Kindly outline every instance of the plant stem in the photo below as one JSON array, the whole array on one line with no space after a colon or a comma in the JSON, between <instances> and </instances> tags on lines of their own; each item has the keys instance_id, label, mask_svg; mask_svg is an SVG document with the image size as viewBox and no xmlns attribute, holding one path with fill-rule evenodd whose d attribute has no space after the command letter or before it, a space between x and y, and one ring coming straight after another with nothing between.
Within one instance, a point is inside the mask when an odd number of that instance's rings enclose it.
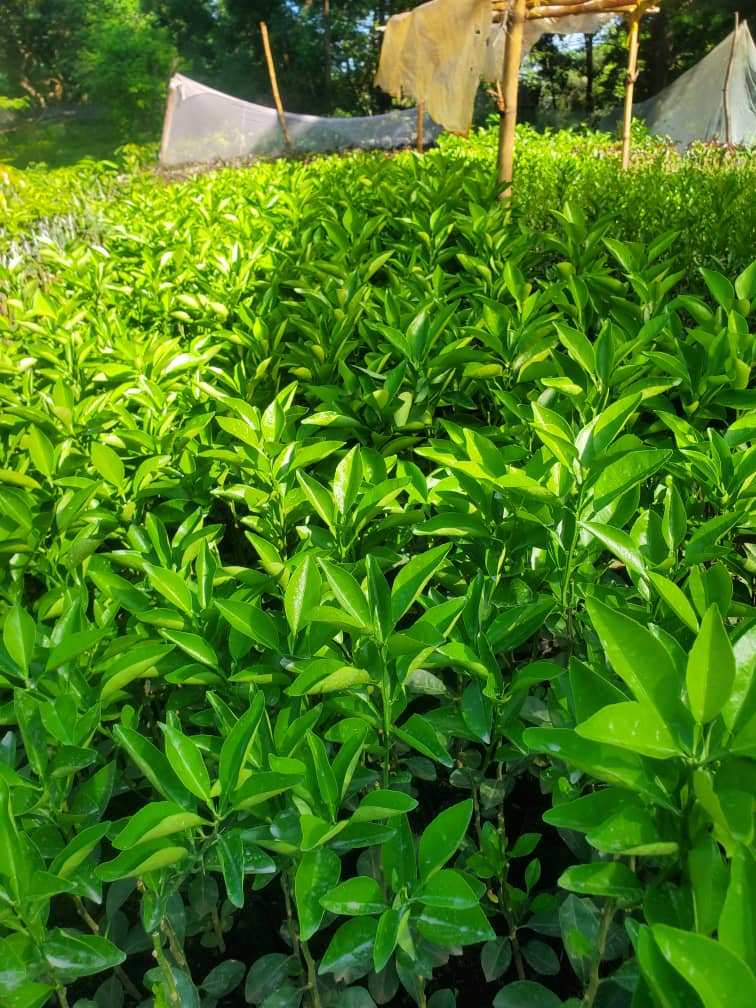
<instances>
[{"instance_id":1,"label":"plant stem","mask_svg":"<svg viewBox=\"0 0 756 1008\"><path fill-rule=\"evenodd\" d=\"M300 939L300 945L307 968L308 989L310 993L312 1008L322 1008L318 987L316 965L311 953L307 942Z\"/></svg>"},{"instance_id":2,"label":"plant stem","mask_svg":"<svg viewBox=\"0 0 756 1008\"><path fill-rule=\"evenodd\" d=\"M176 987L172 969L163 952L160 932L153 932L152 936L153 944L153 954L158 963L163 975L170 994L170 999L175 1005L180 1005L180 996Z\"/></svg>"},{"instance_id":3,"label":"plant stem","mask_svg":"<svg viewBox=\"0 0 756 1008\"><path fill-rule=\"evenodd\" d=\"M609 899L605 903L602 913L597 943L588 983L585 990L581 1008L592 1008L600 984L599 971L605 949L607 936L616 908L615 900Z\"/></svg>"},{"instance_id":4,"label":"plant stem","mask_svg":"<svg viewBox=\"0 0 756 1008\"><path fill-rule=\"evenodd\" d=\"M67 999L65 987L62 985L56 986L56 994L61 1008L69 1008L69 1004Z\"/></svg>"}]
</instances>

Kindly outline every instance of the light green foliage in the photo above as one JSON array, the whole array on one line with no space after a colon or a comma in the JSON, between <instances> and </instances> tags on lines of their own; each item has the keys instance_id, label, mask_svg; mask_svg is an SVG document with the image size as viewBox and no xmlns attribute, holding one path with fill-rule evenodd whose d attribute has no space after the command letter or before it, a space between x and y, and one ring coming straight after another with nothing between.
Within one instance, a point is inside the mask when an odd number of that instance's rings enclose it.
<instances>
[{"instance_id":1,"label":"light green foliage","mask_svg":"<svg viewBox=\"0 0 756 1008\"><path fill-rule=\"evenodd\" d=\"M16 222L5 236L0 313L0 961L0 1004L86 1003L98 973L95 1003L119 1004L124 996L210 1008L239 989L255 1005L453 1004L451 955L493 984L488 1003L554 1005L569 982L585 1006L707 1005L720 987L749 997L754 974L754 806L756 802L756 687L754 683L754 399L752 394L754 265L717 260L714 242L696 271L695 236L670 229L637 240L574 197L538 222L552 177L544 167L536 207L492 205L488 140L453 142L427 157L350 156L222 171L171 184L140 174L114 183L112 167L83 168L78 180L104 180L89 210L98 227L66 242L8 247L29 213L20 184L11 191ZM539 190L528 166L536 140L523 135L522 192ZM272 944L259 948L249 929L262 918ZM12 175L35 191L42 175Z\"/></svg>"}]
</instances>

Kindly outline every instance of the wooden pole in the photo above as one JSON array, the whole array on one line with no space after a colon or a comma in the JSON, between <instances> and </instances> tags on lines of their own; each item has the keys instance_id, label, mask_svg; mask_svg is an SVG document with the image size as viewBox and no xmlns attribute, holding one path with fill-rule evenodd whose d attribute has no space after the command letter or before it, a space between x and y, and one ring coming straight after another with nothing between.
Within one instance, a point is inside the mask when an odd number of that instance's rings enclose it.
<instances>
[{"instance_id":1,"label":"wooden pole","mask_svg":"<svg viewBox=\"0 0 756 1008\"><path fill-rule=\"evenodd\" d=\"M638 53L639 17L636 12L631 19L628 36L628 67L626 81L623 126L622 169L625 170L629 167L632 114L634 87L638 75L637 66Z\"/></svg>"},{"instance_id":2,"label":"wooden pole","mask_svg":"<svg viewBox=\"0 0 756 1008\"><path fill-rule=\"evenodd\" d=\"M276 74L271 51L266 23L263 20L260 25L270 80L279 120L284 136L288 153L291 155L293 151L291 141L286 122L285 115L278 88Z\"/></svg>"},{"instance_id":3,"label":"wooden pole","mask_svg":"<svg viewBox=\"0 0 756 1008\"><path fill-rule=\"evenodd\" d=\"M524 26L526 18L526 0L514 0L507 29L507 36L502 75L503 87L499 109L500 121L499 142L497 164L497 181L507 186L500 192L498 199L511 199L515 137L515 129L517 117L518 80L522 50Z\"/></svg>"},{"instance_id":4,"label":"wooden pole","mask_svg":"<svg viewBox=\"0 0 756 1008\"><path fill-rule=\"evenodd\" d=\"M724 108L726 140L728 147L732 146L731 94L730 94L731 80L739 28L739 14L735 13L735 26L732 45L728 62L723 89Z\"/></svg>"},{"instance_id":5,"label":"wooden pole","mask_svg":"<svg viewBox=\"0 0 756 1008\"><path fill-rule=\"evenodd\" d=\"M416 144L418 153L422 154L424 149L423 127L424 121L424 102L419 102L417 108L417 137Z\"/></svg>"}]
</instances>

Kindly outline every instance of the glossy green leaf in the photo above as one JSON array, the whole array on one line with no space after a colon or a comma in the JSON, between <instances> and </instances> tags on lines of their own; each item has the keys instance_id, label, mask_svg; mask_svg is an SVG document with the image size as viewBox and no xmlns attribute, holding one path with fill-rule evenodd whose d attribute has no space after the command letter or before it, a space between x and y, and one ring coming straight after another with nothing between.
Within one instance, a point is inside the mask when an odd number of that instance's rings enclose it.
<instances>
[{"instance_id":1,"label":"glossy green leaf","mask_svg":"<svg viewBox=\"0 0 756 1008\"><path fill-rule=\"evenodd\" d=\"M374 821L392 817L407 813L415 809L418 804L417 800L402 792L379 789L367 793L361 800L359 806L351 815L352 822Z\"/></svg>"},{"instance_id":2,"label":"glossy green leaf","mask_svg":"<svg viewBox=\"0 0 756 1008\"><path fill-rule=\"evenodd\" d=\"M593 506L596 514L629 490L647 479L667 462L671 455L669 451L658 449L645 449L622 454L603 468L597 478L593 488Z\"/></svg>"},{"instance_id":3,"label":"glossy green leaf","mask_svg":"<svg viewBox=\"0 0 756 1008\"><path fill-rule=\"evenodd\" d=\"M472 814L472 800L465 800L439 813L425 829L420 838L418 850L418 868L421 880L426 884L432 875L440 870L458 849L467 831Z\"/></svg>"},{"instance_id":4,"label":"glossy green leaf","mask_svg":"<svg viewBox=\"0 0 756 1008\"><path fill-rule=\"evenodd\" d=\"M239 777L247 759L263 714L265 703L264 694L260 691L255 694L247 711L241 715L223 740L219 758L218 771L218 779L222 793L226 801L239 784Z\"/></svg>"},{"instance_id":5,"label":"glossy green leaf","mask_svg":"<svg viewBox=\"0 0 756 1008\"><path fill-rule=\"evenodd\" d=\"M42 945L42 954L52 970L70 979L96 974L120 964L126 959L125 953L107 939L101 936L80 934L61 928L54 928L47 935Z\"/></svg>"},{"instance_id":6,"label":"glossy green leaf","mask_svg":"<svg viewBox=\"0 0 756 1008\"><path fill-rule=\"evenodd\" d=\"M271 616L260 608L258 604L230 599L215 599L214 604L228 624L243 635L264 647L274 651L278 649L279 643L278 631L275 623Z\"/></svg>"},{"instance_id":7,"label":"glossy green leaf","mask_svg":"<svg viewBox=\"0 0 756 1008\"><path fill-rule=\"evenodd\" d=\"M718 715L728 700L735 676L735 659L732 647L725 631L719 609L716 604L712 604L704 615L700 629L689 655L686 674L686 682L689 706L697 722L702 725L710 722Z\"/></svg>"},{"instance_id":8,"label":"glossy green leaf","mask_svg":"<svg viewBox=\"0 0 756 1008\"><path fill-rule=\"evenodd\" d=\"M585 605L609 660L617 673L629 687L637 700L655 708L662 720L674 724L681 716L681 693L682 685L670 655L658 639L648 630L629 617L604 605L595 598L590 598Z\"/></svg>"},{"instance_id":9,"label":"glossy green leaf","mask_svg":"<svg viewBox=\"0 0 756 1008\"><path fill-rule=\"evenodd\" d=\"M681 747L667 726L654 709L647 704L628 701L604 707L574 729L580 737L613 745L654 758L664 759L683 755Z\"/></svg>"},{"instance_id":10,"label":"glossy green leaf","mask_svg":"<svg viewBox=\"0 0 756 1008\"><path fill-rule=\"evenodd\" d=\"M147 874L178 863L188 856L189 852L186 847L173 845L163 839L159 839L137 844L121 853L115 858L98 866L95 873L102 882L111 882L125 878L142 878Z\"/></svg>"},{"instance_id":11,"label":"glossy green leaf","mask_svg":"<svg viewBox=\"0 0 756 1008\"><path fill-rule=\"evenodd\" d=\"M746 846L738 845L732 857L730 879L718 925L718 937L720 942L750 968L756 976L756 862L752 853Z\"/></svg>"},{"instance_id":12,"label":"glossy green leaf","mask_svg":"<svg viewBox=\"0 0 756 1008\"><path fill-rule=\"evenodd\" d=\"M368 601L358 583L346 570L319 558L319 564L325 576L337 602L353 620L367 631L372 627L372 621Z\"/></svg>"},{"instance_id":13,"label":"glossy green leaf","mask_svg":"<svg viewBox=\"0 0 756 1008\"><path fill-rule=\"evenodd\" d=\"M109 445L94 440L90 449L90 457L95 468L106 482L110 483L120 490L123 486L125 479L125 471L123 463L119 455Z\"/></svg>"},{"instance_id":14,"label":"glossy green leaf","mask_svg":"<svg viewBox=\"0 0 756 1008\"><path fill-rule=\"evenodd\" d=\"M394 732L398 738L422 754L448 767L453 766L452 758L441 742L438 735L432 726L420 714L412 714L403 724L401 728L395 727Z\"/></svg>"},{"instance_id":15,"label":"glossy green leaf","mask_svg":"<svg viewBox=\"0 0 756 1008\"><path fill-rule=\"evenodd\" d=\"M642 901L644 890L636 875L623 862L614 861L572 866L562 873L558 881L560 887L579 894L600 896L617 900L620 905L627 906L637 905Z\"/></svg>"},{"instance_id":16,"label":"glossy green leaf","mask_svg":"<svg viewBox=\"0 0 756 1008\"><path fill-rule=\"evenodd\" d=\"M384 911L379 919L376 931L373 952L373 963L375 972L379 973L385 969L396 947L401 929L406 926L407 915L405 911L394 908L390 908Z\"/></svg>"},{"instance_id":17,"label":"glossy green leaf","mask_svg":"<svg viewBox=\"0 0 756 1008\"><path fill-rule=\"evenodd\" d=\"M426 905L435 908L459 910L467 909L478 906L479 898L464 876L460 872L450 869L442 869L435 874L426 879L413 894L414 898Z\"/></svg>"},{"instance_id":18,"label":"glossy green leaf","mask_svg":"<svg viewBox=\"0 0 756 1008\"><path fill-rule=\"evenodd\" d=\"M309 612L320 603L321 593L321 577L313 558L308 553L290 576L284 596L284 604L286 615L292 634L296 635L306 624Z\"/></svg>"},{"instance_id":19,"label":"glossy green leaf","mask_svg":"<svg viewBox=\"0 0 756 1008\"><path fill-rule=\"evenodd\" d=\"M720 1008L725 1004L730 1008L750 1008L756 1001L756 977L746 964L721 943L703 935L690 933L662 924L656 924L651 929L655 941L664 957L687 981L699 995L705 1008Z\"/></svg>"},{"instance_id":20,"label":"glossy green leaf","mask_svg":"<svg viewBox=\"0 0 756 1008\"><path fill-rule=\"evenodd\" d=\"M321 905L334 914L349 916L356 916L368 914L382 913L388 909L388 905L378 884L373 878L366 876L358 876L345 881L320 898Z\"/></svg>"},{"instance_id":21,"label":"glossy green leaf","mask_svg":"<svg viewBox=\"0 0 756 1008\"><path fill-rule=\"evenodd\" d=\"M149 564L145 564L144 569L153 588L172 605L186 615L191 617L193 610L193 595L184 578L174 571Z\"/></svg>"},{"instance_id":22,"label":"glossy green leaf","mask_svg":"<svg viewBox=\"0 0 756 1008\"><path fill-rule=\"evenodd\" d=\"M187 830L206 823L201 817L172 802L151 802L140 809L131 817L125 827L114 836L111 843L118 850L126 850L138 843L144 843Z\"/></svg>"},{"instance_id":23,"label":"glossy green leaf","mask_svg":"<svg viewBox=\"0 0 756 1008\"><path fill-rule=\"evenodd\" d=\"M490 983L504 975L508 970L512 960L512 949L510 939L506 937L498 937L485 944L481 950L481 967L486 981Z\"/></svg>"},{"instance_id":24,"label":"glossy green leaf","mask_svg":"<svg viewBox=\"0 0 756 1008\"><path fill-rule=\"evenodd\" d=\"M300 861L296 871L294 889L302 940L308 940L318 931L325 912L321 899L333 890L338 882L341 871L341 864L336 854L323 846L306 852Z\"/></svg>"},{"instance_id":25,"label":"glossy green leaf","mask_svg":"<svg viewBox=\"0 0 756 1008\"><path fill-rule=\"evenodd\" d=\"M3 625L3 643L11 658L23 673L27 672L33 655L36 633L36 625L34 619L17 604L7 611Z\"/></svg>"},{"instance_id":26,"label":"glossy green leaf","mask_svg":"<svg viewBox=\"0 0 756 1008\"><path fill-rule=\"evenodd\" d=\"M186 809L194 809L194 799L175 773L166 757L150 742L137 732L121 725L115 725L113 731L115 739L126 751L158 793Z\"/></svg>"},{"instance_id":27,"label":"glossy green leaf","mask_svg":"<svg viewBox=\"0 0 756 1008\"><path fill-rule=\"evenodd\" d=\"M417 928L424 937L443 948L453 948L484 941L490 941L495 937L495 933L488 919L479 907L464 909L439 909L426 905L417 919Z\"/></svg>"},{"instance_id":28,"label":"glossy green leaf","mask_svg":"<svg viewBox=\"0 0 756 1008\"><path fill-rule=\"evenodd\" d=\"M318 970L319 974L332 973L337 981L341 980L348 983L365 975L373 966L373 951L378 923L373 918L361 917L346 922L340 926L332 938L321 960Z\"/></svg>"},{"instance_id":29,"label":"glossy green leaf","mask_svg":"<svg viewBox=\"0 0 756 1008\"><path fill-rule=\"evenodd\" d=\"M160 725L165 738L165 749L167 760L181 783L194 795L204 801L209 801L211 785L209 774L200 749L192 739L177 729L165 724Z\"/></svg>"},{"instance_id":30,"label":"glossy green leaf","mask_svg":"<svg viewBox=\"0 0 756 1008\"><path fill-rule=\"evenodd\" d=\"M547 753L550 757L564 760L568 765L580 769L609 784L628 788L665 807L674 808L674 804L656 779L656 775L639 754L622 750L616 747L581 738L574 732L568 729L551 729L527 728L523 734L523 740L531 751Z\"/></svg>"},{"instance_id":31,"label":"glossy green leaf","mask_svg":"<svg viewBox=\"0 0 756 1008\"><path fill-rule=\"evenodd\" d=\"M696 930L701 934L712 935L716 929L725 898L728 882L728 874L727 867L718 845L710 835L703 835L688 853L687 861L692 891L695 922Z\"/></svg>"},{"instance_id":32,"label":"glossy green leaf","mask_svg":"<svg viewBox=\"0 0 756 1008\"><path fill-rule=\"evenodd\" d=\"M431 549L414 557L400 569L394 580L391 591L391 621L395 626L412 605L420 593L442 564L450 548L448 545L442 545Z\"/></svg>"},{"instance_id":33,"label":"glossy green leaf","mask_svg":"<svg viewBox=\"0 0 756 1008\"><path fill-rule=\"evenodd\" d=\"M686 626L695 633L699 632L699 624L693 607L684 592L672 581L655 572L649 572L648 577L660 597L666 605L682 622Z\"/></svg>"},{"instance_id":34,"label":"glossy green leaf","mask_svg":"<svg viewBox=\"0 0 756 1008\"><path fill-rule=\"evenodd\" d=\"M219 858L226 889L227 897L231 904L238 908L242 908L245 902L244 891L245 858L243 842L240 829L232 829L219 834L217 841Z\"/></svg>"}]
</instances>

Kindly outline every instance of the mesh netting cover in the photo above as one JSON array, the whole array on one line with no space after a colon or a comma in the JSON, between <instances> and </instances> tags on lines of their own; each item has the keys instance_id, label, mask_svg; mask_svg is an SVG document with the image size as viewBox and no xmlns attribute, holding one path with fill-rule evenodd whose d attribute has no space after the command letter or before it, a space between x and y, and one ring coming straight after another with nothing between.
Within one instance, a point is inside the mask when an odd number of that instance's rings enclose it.
<instances>
[{"instance_id":1,"label":"mesh netting cover","mask_svg":"<svg viewBox=\"0 0 756 1008\"><path fill-rule=\"evenodd\" d=\"M225 160L255 156L281 156L289 153L277 114L274 109L243 101L210 88L181 75L175 75L171 81L171 93L161 149L161 162L166 165ZM328 152L351 148L370 149L395 149L415 144L417 137L417 109L406 109L369 117L331 118L287 113L285 118L293 153ZM426 116L423 122L423 141L433 141L442 129Z\"/></svg>"},{"instance_id":2,"label":"mesh netting cover","mask_svg":"<svg viewBox=\"0 0 756 1008\"><path fill-rule=\"evenodd\" d=\"M643 120L651 133L670 138L678 149L683 150L696 140L725 142L727 138L724 92L729 63L732 56L729 87L731 127L731 143L749 146L756 144L756 49L747 25L744 21L739 26L737 33L733 32L697 64L683 74L657 96L633 106L633 116ZM608 119L605 125L610 128Z\"/></svg>"}]
</instances>

